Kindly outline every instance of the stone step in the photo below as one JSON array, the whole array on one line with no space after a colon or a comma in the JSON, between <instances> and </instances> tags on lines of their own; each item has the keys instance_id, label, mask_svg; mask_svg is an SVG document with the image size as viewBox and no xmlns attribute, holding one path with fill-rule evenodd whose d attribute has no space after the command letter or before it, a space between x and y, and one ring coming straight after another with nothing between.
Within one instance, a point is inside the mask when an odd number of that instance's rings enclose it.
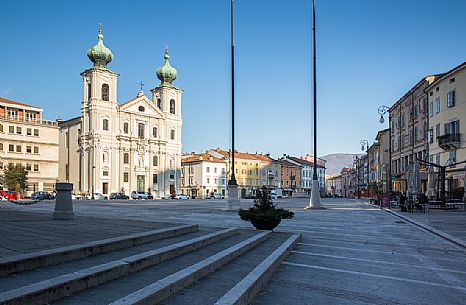
<instances>
[{"instance_id":1,"label":"stone step","mask_svg":"<svg viewBox=\"0 0 466 305\"><path fill-rule=\"evenodd\" d=\"M162 239L181 235L193 232L199 230L199 225L187 225L149 231L96 241L83 244L64 247L41 251L2 259L0 259L0 277L11 274L18 273L39 268L58 264L83 258L90 256L132 247L143 244Z\"/></svg>"},{"instance_id":2,"label":"stone step","mask_svg":"<svg viewBox=\"0 0 466 305\"><path fill-rule=\"evenodd\" d=\"M199 249L223 239L239 233L239 229L233 228L211 233L203 236L184 241L161 248L141 253L124 258L59 276L25 286L12 290L0 293L0 304L10 305L17 304L46 304L66 296L101 284L126 275L160 263L166 261L183 254Z\"/></svg>"},{"instance_id":3,"label":"stone step","mask_svg":"<svg viewBox=\"0 0 466 305\"><path fill-rule=\"evenodd\" d=\"M261 232L253 236L218 253L204 259L188 267L168 276L111 303L111 305L131 305L156 304L160 302L171 295L176 293L191 285L195 282L206 276L252 248L253 248L266 239L273 233L270 232Z\"/></svg>"},{"instance_id":4,"label":"stone step","mask_svg":"<svg viewBox=\"0 0 466 305\"><path fill-rule=\"evenodd\" d=\"M197 250L179 256L142 270L135 272L101 285L93 287L81 292L59 300L52 304L59 305L106 304L111 303L151 284L191 266L206 258L216 254L257 234L257 231L247 230L241 230L240 233L219 241Z\"/></svg>"},{"instance_id":5,"label":"stone step","mask_svg":"<svg viewBox=\"0 0 466 305\"><path fill-rule=\"evenodd\" d=\"M216 304L248 304L246 303L235 303L243 300L239 296L247 295L250 303L256 293L244 293L244 291L249 292L257 292L266 282L268 277L281 262L284 257L296 243L295 242L300 235L294 235L290 237L290 233L279 233L275 232L269 239L223 267L216 272L198 281L190 287L184 289L181 293L173 295L161 303L165 305L184 304L197 305Z\"/></svg>"},{"instance_id":6,"label":"stone step","mask_svg":"<svg viewBox=\"0 0 466 305\"><path fill-rule=\"evenodd\" d=\"M298 242L301 238L301 234L295 234L289 238L244 278L219 300L213 305L246 305L251 303L256 295L263 288L270 277L277 268L296 246Z\"/></svg>"},{"instance_id":7,"label":"stone step","mask_svg":"<svg viewBox=\"0 0 466 305\"><path fill-rule=\"evenodd\" d=\"M0 293L18 288L19 287L27 286L38 282L76 272L92 267L108 263L152 250L162 248L174 244L202 236L213 232L217 229L211 228L204 228L203 226L200 230L190 233L173 237L167 238L128 248L96 255L72 261L20 273L10 276L2 278L0 286Z\"/></svg>"}]
</instances>

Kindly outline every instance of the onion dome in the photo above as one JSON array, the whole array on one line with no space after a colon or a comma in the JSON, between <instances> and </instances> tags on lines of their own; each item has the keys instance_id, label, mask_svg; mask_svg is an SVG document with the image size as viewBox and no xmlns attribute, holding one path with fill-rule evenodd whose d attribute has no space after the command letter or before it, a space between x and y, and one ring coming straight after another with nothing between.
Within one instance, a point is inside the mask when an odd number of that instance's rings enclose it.
<instances>
[{"instance_id":1,"label":"onion dome","mask_svg":"<svg viewBox=\"0 0 466 305\"><path fill-rule=\"evenodd\" d=\"M99 25L99 29L98 40L97 44L91 48L87 51L87 55L92 62L94 63L94 67L101 67L106 68L106 65L112 61L113 57L113 55L111 51L106 47L105 46L103 42L102 25Z\"/></svg>"},{"instance_id":2,"label":"onion dome","mask_svg":"<svg viewBox=\"0 0 466 305\"><path fill-rule=\"evenodd\" d=\"M165 56L164 54L165 61L164 65L156 70L156 75L161 82L161 85L167 85L171 86L173 81L176 79L177 75L177 70L170 65L169 60L170 57L168 53L168 49L165 50Z\"/></svg>"}]
</instances>

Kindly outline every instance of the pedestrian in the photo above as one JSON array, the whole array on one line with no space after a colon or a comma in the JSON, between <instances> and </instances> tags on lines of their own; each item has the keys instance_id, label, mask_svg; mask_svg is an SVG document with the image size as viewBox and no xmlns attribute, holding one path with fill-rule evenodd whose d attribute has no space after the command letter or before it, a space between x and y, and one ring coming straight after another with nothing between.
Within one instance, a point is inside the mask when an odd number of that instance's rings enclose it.
<instances>
[{"instance_id":1,"label":"pedestrian","mask_svg":"<svg viewBox=\"0 0 466 305\"><path fill-rule=\"evenodd\" d=\"M406 202L406 198L404 194L405 193L401 193L399 197L399 205L402 212L406 212L407 211Z\"/></svg>"}]
</instances>

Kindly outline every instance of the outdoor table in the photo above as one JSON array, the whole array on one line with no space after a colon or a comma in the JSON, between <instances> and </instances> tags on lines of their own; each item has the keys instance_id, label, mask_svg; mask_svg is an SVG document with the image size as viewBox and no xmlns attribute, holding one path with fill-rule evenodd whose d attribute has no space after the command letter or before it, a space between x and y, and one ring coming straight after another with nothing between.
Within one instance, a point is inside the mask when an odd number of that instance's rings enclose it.
<instances>
[{"instance_id":1,"label":"outdoor table","mask_svg":"<svg viewBox=\"0 0 466 305\"><path fill-rule=\"evenodd\" d=\"M447 202L446 205L446 207L451 208L455 208L459 211L464 211L464 206L466 205L462 202Z\"/></svg>"},{"instance_id":2,"label":"outdoor table","mask_svg":"<svg viewBox=\"0 0 466 305\"><path fill-rule=\"evenodd\" d=\"M390 208L399 208L399 205L397 200L391 200L390 203Z\"/></svg>"},{"instance_id":3,"label":"outdoor table","mask_svg":"<svg viewBox=\"0 0 466 305\"><path fill-rule=\"evenodd\" d=\"M457 203L456 203L458 207L458 210L460 210L464 212L465 210L465 203L463 202L459 202Z\"/></svg>"}]
</instances>

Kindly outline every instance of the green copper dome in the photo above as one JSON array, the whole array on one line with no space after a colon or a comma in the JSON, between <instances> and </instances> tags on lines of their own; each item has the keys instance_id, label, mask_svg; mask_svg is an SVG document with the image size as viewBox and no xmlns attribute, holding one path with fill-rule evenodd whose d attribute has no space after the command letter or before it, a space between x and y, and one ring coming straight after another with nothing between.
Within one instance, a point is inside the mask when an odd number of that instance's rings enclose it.
<instances>
[{"instance_id":1,"label":"green copper dome","mask_svg":"<svg viewBox=\"0 0 466 305\"><path fill-rule=\"evenodd\" d=\"M92 62L94 63L94 67L103 67L105 68L107 64L111 62L113 58L113 55L111 51L104 45L103 40L102 27L100 24L99 26L98 43L87 51L87 55Z\"/></svg>"},{"instance_id":2,"label":"green copper dome","mask_svg":"<svg viewBox=\"0 0 466 305\"><path fill-rule=\"evenodd\" d=\"M169 62L170 57L168 53L168 49L165 50L165 56L164 54L165 61L164 65L156 70L156 75L161 82L161 85L172 85L172 82L176 79L177 75L177 73L176 69L171 66Z\"/></svg>"}]
</instances>

